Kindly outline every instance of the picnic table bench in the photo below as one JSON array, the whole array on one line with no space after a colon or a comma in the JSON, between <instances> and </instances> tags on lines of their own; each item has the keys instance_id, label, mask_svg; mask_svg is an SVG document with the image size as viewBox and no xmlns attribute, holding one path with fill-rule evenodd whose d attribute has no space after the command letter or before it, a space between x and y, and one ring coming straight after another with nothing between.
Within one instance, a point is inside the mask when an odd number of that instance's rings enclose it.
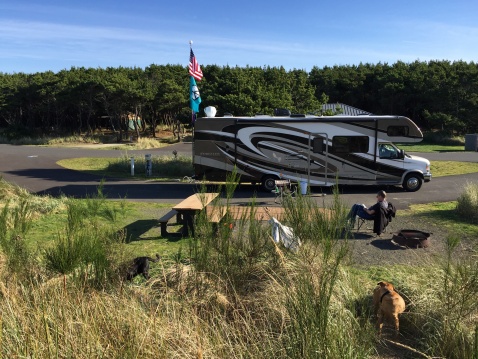
<instances>
[{"instance_id":1,"label":"picnic table bench","mask_svg":"<svg viewBox=\"0 0 478 359\"><path fill-rule=\"evenodd\" d=\"M159 219L161 227L161 236L164 237L168 235L167 226L170 219L176 216L176 223L184 225L181 232L183 236L188 236L190 230L193 235L194 233L194 218L196 214L206 208L220 193L196 193L183 200L172 208L173 209ZM217 213L213 213L214 217L212 221L216 220L217 223L220 219L220 215Z\"/></svg>"},{"instance_id":2,"label":"picnic table bench","mask_svg":"<svg viewBox=\"0 0 478 359\"><path fill-rule=\"evenodd\" d=\"M178 212L175 210L173 209L171 210L160 218L159 221L161 228L161 235L162 237L166 237L169 234L167 230L167 225L170 219L178 215ZM176 223L179 223L179 220L177 216Z\"/></svg>"}]
</instances>

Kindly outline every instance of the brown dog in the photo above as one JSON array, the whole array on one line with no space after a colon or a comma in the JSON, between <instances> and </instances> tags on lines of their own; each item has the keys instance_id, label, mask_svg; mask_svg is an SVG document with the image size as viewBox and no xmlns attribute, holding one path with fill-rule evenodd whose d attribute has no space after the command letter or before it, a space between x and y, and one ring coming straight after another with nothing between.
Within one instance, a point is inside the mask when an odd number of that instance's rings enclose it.
<instances>
[{"instance_id":1,"label":"brown dog","mask_svg":"<svg viewBox=\"0 0 478 359\"><path fill-rule=\"evenodd\" d=\"M384 320L394 322L396 333L397 336L399 332L399 320L398 315L404 312L405 308L405 303L403 299L395 290L393 285L389 282L381 281L374 290L373 297L374 309L377 316L377 324L379 331L379 335L381 335L382 328Z\"/></svg>"}]
</instances>

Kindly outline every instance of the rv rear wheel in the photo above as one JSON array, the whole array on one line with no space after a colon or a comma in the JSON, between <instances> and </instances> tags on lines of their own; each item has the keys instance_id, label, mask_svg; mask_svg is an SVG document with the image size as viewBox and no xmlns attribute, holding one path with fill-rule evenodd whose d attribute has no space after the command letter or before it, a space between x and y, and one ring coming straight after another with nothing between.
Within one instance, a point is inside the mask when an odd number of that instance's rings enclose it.
<instances>
[{"instance_id":1,"label":"rv rear wheel","mask_svg":"<svg viewBox=\"0 0 478 359\"><path fill-rule=\"evenodd\" d=\"M267 175L262 178L262 187L265 191L270 192L275 189L275 180L279 179L278 178L277 176L271 175Z\"/></svg>"},{"instance_id":2,"label":"rv rear wheel","mask_svg":"<svg viewBox=\"0 0 478 359\"><path fill-rule=\"evenodd\" d=\"M415 173L411 173L406 176L402 185L405 190L409 192L413 192L417 191L421 188L423 181L423 180L419 174Z\"/></svg>"}]
</instances>

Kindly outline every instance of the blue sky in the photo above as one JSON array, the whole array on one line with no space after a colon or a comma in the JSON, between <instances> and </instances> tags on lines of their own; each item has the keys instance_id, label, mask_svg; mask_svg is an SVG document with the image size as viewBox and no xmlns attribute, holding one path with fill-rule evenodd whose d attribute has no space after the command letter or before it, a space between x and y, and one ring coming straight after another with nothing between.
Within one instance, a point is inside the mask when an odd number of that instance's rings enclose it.
<instances>
[{"instance_id":1,"label":"blue sky","mask_svg":"<svg viewBox=\"0 0 478 359\"><path fill-rule=\"evenodd\" d=\"M187 66L189 55L189 40L193 40L193 48L200 65L213 64L224 66L283 66L287 69L304 69L308 71L314 66L352 65L362 63L387 63L438 60L460 60L478 62L478 1L463 0L445 1L430 0L374 1L280 0L206 1L188 1L146 0L128 1L116 0L50 1L1 0L0 5L0 73L31 73L50 70L55 72L73 67L145 67L151 64L178 64Z\"/></svg>"}]
</instances>

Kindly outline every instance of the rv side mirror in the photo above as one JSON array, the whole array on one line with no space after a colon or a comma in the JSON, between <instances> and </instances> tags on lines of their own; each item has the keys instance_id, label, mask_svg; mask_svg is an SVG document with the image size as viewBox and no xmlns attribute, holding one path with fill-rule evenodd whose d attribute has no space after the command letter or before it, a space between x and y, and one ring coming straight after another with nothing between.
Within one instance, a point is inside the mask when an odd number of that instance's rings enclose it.
<instances>
[{"instance_id":1,"label":"rv side mirror","mask_svg":"<svg viewBox=\"0 0 478 359\"><path fill-rule=\"evenodd\" d=\"M315 153L319 153L321 154L325 152L326 150L326 145L321 137L316 137L318 138L314 138L313 140L312 147L313 145L312 151Z\"/></svg>"}]
</instances>

